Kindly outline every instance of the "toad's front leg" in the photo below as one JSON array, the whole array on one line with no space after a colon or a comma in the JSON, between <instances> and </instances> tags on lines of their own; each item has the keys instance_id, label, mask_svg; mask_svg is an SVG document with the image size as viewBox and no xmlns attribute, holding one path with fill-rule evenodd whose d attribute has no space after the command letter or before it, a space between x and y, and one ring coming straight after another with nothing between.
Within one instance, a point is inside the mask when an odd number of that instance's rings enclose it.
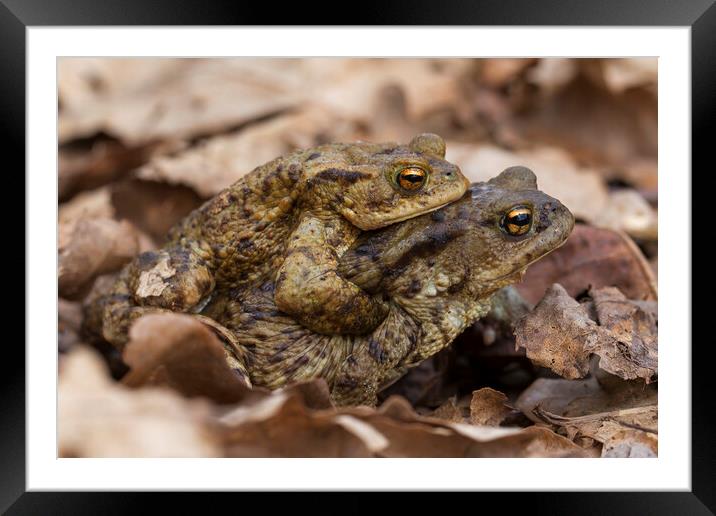
<instances>
[{"instance_id":1,"label":"toad's front leg","mask_svg":"<svg viewBox=\"0 0 716 516\"><path fill-rule=\"evenodd\" d=\"M275 294L276 305L282 311L294 317L299 323L315 332L325 334L364 334L376 328L388 313L386 304L367 293L352 283L338 276L336 270L339 254L352 242L359 230L344 220L327 222L316 216L308 213L303 215L297 228L291 236L287 247L285 260L277 275Z\"/></svg>"}]
</instances>

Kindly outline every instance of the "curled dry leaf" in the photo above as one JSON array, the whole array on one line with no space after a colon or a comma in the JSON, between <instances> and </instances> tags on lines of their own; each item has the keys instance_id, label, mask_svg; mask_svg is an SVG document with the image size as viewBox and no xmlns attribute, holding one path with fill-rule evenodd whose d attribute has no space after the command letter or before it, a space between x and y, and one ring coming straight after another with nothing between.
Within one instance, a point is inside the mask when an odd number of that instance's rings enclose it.
<instances>
[{"instance_id":1,"label":"curled dry leaf","mask_svg":"<svg viewBox=\"0 0 716 516\"><path fill-rule=\"evenodd\" d=\"M391 397L378 409L358 407L335 410L330 403L327 384L320 379L272 392L253 392L215 421L205 413L192 414L190 407L207 407L207 405L183 405L184 424L196 423L203 431L210 427L209 442L222 442L224 456L281 457L339 456L344 457L384 456L391 457L461 457L584 456L577 445L549 430L495 428L448 422L417 415L408 402L401 398ZM217 385L206 387L211 381L204 381L207 377L219 382L231 382L230 370L223 362L223 348L207 329L187 315L164 314L143 316L133 326L124 357L132 368L123 381L127 385L145 385L132 392L109 382L104 373L98 376L103 388L97 388L91 377L82 379L85 388L95 396L97 405L115 401L111 391L121 392L125 403L142 400L142 410L150 392L168 396L166 392L148 388L148 384L169 385L188 395L212 393L215 398ZM124 454L134 457L133 443L114 441L101 449L113 420L111 415L98 417L91 432L96 432L97 440L89 443L99 448L86 451L73 441L65 445L65 454L75 456ZM130 415L118 428L129 434L138 435L146 429L139 415ZM171 455L175 452L166 446L154 449L154 455ZM216 454L215 448L199 452L189 446L187 454L197 453ZM67 416L74 418L72 430L82 423L74 412ZM183 426L178 425L179 440L188 432ZM174 437L167 429L164 438L171 443ZM66 378L74 377L66 368L61 374ZM74 371L88 368L87 364L79 364ZM129 432L127 426L136 424L135 432ZM156 418L164 417L164 412L159 410Z\"/></svg>"},{"instance_id":2,"label":"curled dry leaf","mask_svg":"<svg viewBox=\"0 0 716 516\"><path fill-rule=\"evenodd\" d=\"M169 390L152 388L130 390L112 381L100 357L86 348L75 348L61 364L58 392L58 445L60 457L212 457L221 456L221 447L210 419L212 411L208 404L200 400L186 400Z\"/></svg>"},{"instance_id":3,"label":"curled dry leaf","mask_svg":"<svg viewBox=\"0 0 716 516\"><path fill-rule=\"evenodd\" d=\"M252 404L238 407L227 413L220 419L223 429L226 455L232 457L368 457L385 446L385 439L378 431L359 420L343 418L337 419L335 412L317 411L309 411L303 403L300 395L278 391Z\"/></svg>"},{"instance_id":4,"label":"curled dry leaf","mask_svg":"<svg viewBox=\"0 0 716 516\"><path fill-rule=\"evenodd\" d=\"M492 145L482 144L466 144L448 141L446 159L459 165L464 174L472 181L486 181L495 176L508 167L520 165L530 168L536 175L539 189L558 199L578 218L591 221L598 217L608 203L608 196L605 184L600 175L594 170L580 168L565 151L552 147L542 147L532 150L513 152Z\"/></svg>"},{"instance_id":5,"label":"curled dry leaf","mask_svg":"<svg viewBox=\"0 0 716 516\"><path fill-rule=\"evenodd\" d=\"M228 353L224 345L213 331L205 323L207 319L185 314L162 313L142 316L132 325L129 335L130 339L123 352L123 360L131 368L122 381L125 385L135 387L149 385L160 385L170 387L186 396L205 396L219 403L230 403L242 400L251 394L249 377L243 367L231 368L227 362Z\"/></svg>"},{"instance_id":6,"label":"curled dry leaf","mask_svg":"<svg viewBox=\"0 0 716 516\"><path fill-rule=\"evenodd\" d=\"M644 378L647 382L658 373L658 348L657 303L653 301L634 302L629 300L617 289L612 286L589 291L599 324L612 338L607 345L593 350L600 358L599 367L605 371L625 379Z\"/></svg>"},{"instance_id":7,"label":"curled dry leaf","mask_svg":"<svg viewBox=\"0 0 716 516\"><path fill-rule=\"evenodd\" d=\"M591 288L597 288L605 286L616 286L631 300L655 300L657 296L656 282L652 269L640 250L628 236L621 232L580 224L576 224L572 233L564 245L530 266L527 270L522 282L516 285L517 289L526 300L533 304L537 303L551 284L560 283L571 296L577 296Z\"/></svg>"},{"instance_id":8,"label":"curled dry leaf","mask_svg":"<svg viewBox=\"0 0 716 516\"><path fill-rule=\"evenodd\" d=\"M575 301L560 284L553 284L531 313L519 322L515 331L516 346L525 348L528 358L537 364L550 369L561 376L570 379L582 378L589 373L589 361L592 354L599 356L599 368L627 380L642 378L648 383L657 373L656 303L633 302L628 300L616 288L602 288L590 292L597 321L591 318L588 304Z\"/></svg>"},{"instance_id":9,"label":"curled dry leaf","mask_svg":"<svg viewBox=\"0 0 716 516\"><path fill-rule=\"evenodd\" d=\"M506 395L489 387L486 387L473 392L470 407L470 422L476 425L497 426L513 411L506 404L508 399Z\"/></svg>"},{"instance_id":10,"label":"curled dry leaf","mask_svg":"<svg viewBox=\"0 0 716 516\"><path fill-rule=\"evenodd\" d=\"M598 331L598 324L590 319L584 307L567 294L561 285L555 284L546 291L544 297L530 314L520 320L515 330L516 348L522 347L526 349L527 357L538 365L548 368L563 377L570 379L582 378L589 373L589 352L586 348L592 348L594 340L605 338Z\"/></svg>"},{"instance_id":11,"label":"curled dry leaf","mask_svg":"<svg viewBox=\"0 0 716 516\"><path fill-rule=\"evenodd\" d=\"M129 222L103 218L99 219L84 219L59 225L58 283L60 296L71 297L81 292L95 277L118 269L136 255L139 249L138 233Z\"/></svg>"},{"instance_id":12,"label":"curled dry leaf","mask_svg":"<svg viewBox=\"0 0 716 516\"><path fill-rule=\"evenodd\" d=\"M468 425L460 422L449 422L417 415L407 401L398 397L391 397L378 409L363 406L333 410L310 410L294 387L276 391L253 403L240 406L225 413L220 419L229 456L310 457L362 457L373 456L396 457L500 457L527 456L584 456L577 445L547 429L539 431Z\"/></svg>"},{"instance_id":13,"label":"curled dry leaf","mask_svg":"<svg viewBox=\"0 0 716 516\"><path fill-rule=\"evenodd\" d=\"M82 219L90 219L101 218L110 219L115 217L115 210L112 204L109 187L106 186L78 194L71 199L70 201L60 204L58 212L58 220L60 224L66 224L75 223Z\"/></svg>"},{"instance_id":14,"label":"curled dry leaf","mask_svg":"<svg viewBox=\"0 0 716 516\"><path fill-rule=\"evenodd\" d=\"M525 457L530 456L538 448L544 453L548 447L540 445L539 441L551 439L553 432L539 433L516 428L498 428L447 421L417 415L405 399L395 396L387 399L377 411L363 407L343 409L371 424L388 439L389 444L379 455L389 457ZM553 446L547 456L582 456L581 450L567 439L557 439L562 444Z\"/></svg>"}]
</instances>

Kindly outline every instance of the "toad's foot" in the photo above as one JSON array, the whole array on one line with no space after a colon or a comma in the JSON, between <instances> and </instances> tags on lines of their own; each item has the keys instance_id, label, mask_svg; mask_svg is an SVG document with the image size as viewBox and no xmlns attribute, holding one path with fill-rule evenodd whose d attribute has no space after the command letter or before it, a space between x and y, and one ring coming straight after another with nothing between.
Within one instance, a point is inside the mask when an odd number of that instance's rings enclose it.
<instances>
[{"instance_id":1,"label":"toad's foot","mask_svg":"<svg viewBox=\"0 0 716 516\"><path fill-rule=\"evenodd\" d=\"M300 324L313 331L324 334L364 334L373 330L384 320L388 312L388 307L381 299L368 294L354 284L340 277L335 271L339 253L354 240L355 230L348 227L348 223L328 225L318 218L308 215L303 218L291 237L286 253L286 258L277 275L275 297L276 306L282 311L294 317Z\"/></svg>"}]
</instances>

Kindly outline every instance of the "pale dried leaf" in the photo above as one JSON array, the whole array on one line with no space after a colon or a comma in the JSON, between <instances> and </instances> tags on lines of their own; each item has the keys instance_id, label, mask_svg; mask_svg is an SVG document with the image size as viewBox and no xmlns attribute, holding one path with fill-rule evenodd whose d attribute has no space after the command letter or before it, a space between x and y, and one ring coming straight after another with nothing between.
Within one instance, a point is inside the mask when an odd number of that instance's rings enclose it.
<instances>
[{"instance_id":1,"label":"pale dried leaf","mask_svg":"<svg viewBox=\"0 0 716 516\"><path fill-rule=\"evenodd\" d=\"M570 296L560 284L554 284L547 291L543 299L538 303L533 311L518 323L515 332L517 348L522 347L526 349L527 357L535 363L548 368L561 376L570 379L582 378L589 373L589 352L585 349L588 345L590 349L598 347L592 341L606 338L599 330L597 323L590 319L584 307Z\"/></svg>"},{"instance_id":2,"label":"pale dried leaf","mask_svg":"<svg viewBox=\"0 0 716 516\"><path fill-rule=\"evenodd\" d=\"M81 193L75 196L68 202L60 204L58 212L58 220L61 225L65 225L76 222L82 219L95 219L97 218L110 219L115 217L115 211L111 201L110 192L109 187L102 187L93 190Z\"/></svg>"},{"instance_id":3,"label":"pale dried leaf","mask_svg":"<svg viewBox=\"0 0 716 516\"><path fill-rule=\"evenodd\" d=\"M601 61L604 80L609 90L615 93L620 93L630 88L639 87L655 87L657 83L658 71L658 59L652 57L636 58L606 59Z\"/></svg>"},{"instance_id":4,"label":"pale dried leaf","mask_svg":"<svg viewBox=\"0 0 716 516\"><path fill-rule=\"evenodd\" d=\"M78 348L67 355L61 366L58 390L58 444L60 457L215 457L221 455L221 449L210 420L211 412L209 405L201 401L187 401L169 390L149 388L133 391L113 382L99 356L87 349Z\"/></svg>"},{"instance_id":5,"label":"pale dried leaf","mask_svg":"<svg viewBox=\"0 0 716 516\"><path fill-rule=\"evenodd\" d=\"M119 96L135 94L158 86L169 77L190 66L195 60L188 60L164 58L139 59L133 58L73 58L58 58L58 95L61 106L61 112L67 110L71 111L84 109L96 102L105 101Z\"/></svg>"},{"instance_id":6,"label":"pale dried leaf","mask_svg":"<svg viewBox=\"0 0 716 516\"><path fill-rule=\"evenodd\" d=\"M652 301L634 302L629 300L617 289L612 286L590 291L600 327L606 329L613 338L611 342L599 341L600 347L587 349L600 357L599 367L608 372L628 380L639 378L649 381L658 371L658 348L657 303Z\"/></svg>"},{"instance_id":7,"label":"pale dried leaf","mask_svg":"<svg viewBox=\"0 0 716 516\"><path fill-rule=\"evenodd\" d=\"M190 138L223 130L288 108L296 104L297 96L285 81L275 81L272 76L267 83L264 78L246 73L251 60L210 59L206 60L190 60L182 73L172 74L155 86L144 89L125 91L107 98L101 98L75 109L70 108L63 110L59 120L58 133L61 142L92 135L101 131L132 147L157 140Z\"/></svg>"},{"instance_id":8,"label":"pale dried leaf","mask_svg":"<svg viewBox=\"0 0 716 516\"><path fill-rule=\"evenodd\" d=\"M236 181L256 167L298 148L307 148L319 143L319 138L333 141L352 138L354 132L350 123L323 109L313 108L285 115L253 125L241 131L226 135L220 135L170 156L156 156L137 171L138 177L145 179L189 186L203 197L210 197Z\"/></svg>"},{"instance_id":9,"label":"pale dried leaf","mask_svg":"<svg viewBox=\"0 0 716 516\"><path fill-rule=\"evenodd\" d=\"M595 225L616 230L621 230L633 237L650 240L656 240L658 235L658 223L656 211L651 207L644 197L634 190L628 189L621 189L610 193L608 202L604 210L594 221Z\"/></svg>"}]
</instances>

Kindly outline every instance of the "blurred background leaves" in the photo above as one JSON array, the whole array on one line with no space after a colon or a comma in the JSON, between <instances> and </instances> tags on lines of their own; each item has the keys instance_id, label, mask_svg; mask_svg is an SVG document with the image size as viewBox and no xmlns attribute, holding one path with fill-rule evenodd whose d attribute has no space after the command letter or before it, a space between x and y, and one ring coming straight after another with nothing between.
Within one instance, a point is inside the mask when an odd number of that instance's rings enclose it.
<instances>
[{"instance_id":1,"label":"blurred background leaves","mask_svg":"<svg viewBox=\"0 0 716 516\"><path fill-rule=\"evenodd\" d=\"M538 58L510 59L213 59L133 59L67 58L59 60L58 127L60 426L60 454L68 456L656 456L656 434L657 165L657 60L652 58L598 59ZM230 370L216 366L217 338L185 321L147 321L131 357L121 357L115 350L82 345L80 304L95 281L104 281L137 253L160 246L168 229L197 206L257 166L294 149L328 142L361 140L406 142L419 132L437 132L447 141L447 156L473 181L487 180L511 165L525 165L536 172L540 189L564 202L579 220L567 244L531 267L516 291L529 312L556 282L561 300L580 314L569 323L591 329L568 346L574 355L559 357L570 364L578 354L581 379L568 380L528 359L530 346L541 343L521 335L523 347L515 346L514 324L491 316L474 324L450 347L414 369L383 393L384 404L379 408L334 409L320 380L275 393L231 389ZM598 351L612 361L605 372L585 339L607 330L593 304L605 287L620 303L618 335ZM647 378L620 378L611 349L624 351L616 358L648 357ZM550 335L532 311L531 334ZM653 303L654 318L644 325L644 303ZM138 360L142 352L153 353L150 360Z\"/></svg>"}]
</instances>

